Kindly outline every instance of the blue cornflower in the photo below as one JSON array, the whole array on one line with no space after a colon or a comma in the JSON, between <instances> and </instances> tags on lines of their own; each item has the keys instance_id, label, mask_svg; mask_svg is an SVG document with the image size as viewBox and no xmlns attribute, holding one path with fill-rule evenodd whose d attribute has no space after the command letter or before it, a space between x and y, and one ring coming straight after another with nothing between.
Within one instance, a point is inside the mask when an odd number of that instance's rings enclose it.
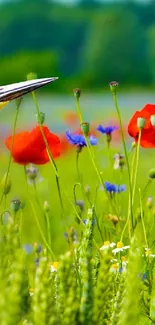
<instances>
[{"instance_id":1,"label":"blue cornflower","mask_svg":"<svg viewBox=\"0 0 155 325\"><path fill-rule=\"evenodd\" d=\"M102 125L98 125L97 130L102 133L107 135L111 135L112 132L118 129L118 127L116 126L111 126L103 127Z\"/></svg>"},{"instance_id":2,"label":"blue cornflower","mask_svg":"<svg viewBox=\"0 0 155 325\"><path fill-rule=\"evenodd\" d=\"M109 182L105 181L107 182L104 182L104 185L107 192L112 193L120 193L125 191L126 190L126 186L124 185L119 185L113 184Z\"/></svg>"},{"instance_id":3,"label":"blue cornflower","mask_svg":"<svg viewBox=\"0 0 155 325\"><path fill-rule=\"evenodd\" d=\"M68 130L66 133L66 136L68 140L71 144L81 148L81 149L85 146L87 146L84 136L79 134L71 134L70 130L69 132ZM98 141L98 139L91 135L89 138L91 146L92 145L97 145Z\"/></svg>"},{"instance_id":4,"label":"blue cornflower","mask_svg":"<svg viewBox=\"0 0 155 325\"><path fill-rule=\"evenodd\" d=\"M23 244L22 247L23 248L25 252L29 254L33 252L33 246L30 244Z\"/></svg>"}]
</instances>

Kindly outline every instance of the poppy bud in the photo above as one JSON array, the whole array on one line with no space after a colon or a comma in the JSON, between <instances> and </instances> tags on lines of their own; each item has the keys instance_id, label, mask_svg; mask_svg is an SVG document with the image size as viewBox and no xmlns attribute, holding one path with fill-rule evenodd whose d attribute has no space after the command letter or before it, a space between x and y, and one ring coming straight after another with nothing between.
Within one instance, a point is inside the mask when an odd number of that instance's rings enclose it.
<instances>
[{"instance_id":1,"label":"poppy bud","mask_svg":"<svg viewBox=\"0 0 155 325\"><path fill-rule=\"evenodd\" d=\"M78 99L80 98L81 94L81 89L80 88L76 88L72 91L74 92L74 96Z\"/></svg>"},{"instance_id":2,"label":"poppy bud","mask_svg":"<svg viewBox=\"0 0 155 325\"><path fill-rule=\"evenodd\" d=\"M45 200L43 207L45 212L49 212L50 211L50 207L48 202L46 201Z\"/></svg>"},{"instance_id":3,"label":"poppy bud","mask_svg":"<svg viewBox=\"0 0 155 325\"><path fill-rule=\"evenodd\" d=\"M154 179L155 179L155 169L151 169L149 172L149 178Z\"/></svg>"},{"instance_id":4,"label":"poppy bud","mask_svg":"<svg viewBox=\"0 0 155 325\"><path fill-rule=\"evenodd\" d=\"M116 94L117 86L118 88L119 84L117 81L113 81L109 83L110 89L113 94Z\"/></svg>"},{"instance_id":5,"label":"poppy bud","mask_svg":"<svg viewBox=\"0 0 155 325\"><path fill-rule=\"evenodd\" d=\"M18 212L20 208L21 202L19 199L13 199L11 202L11 210L15 213L17 213Z\"/></svg>"},{"instance_id":6,"label":"poppy bud","mask_svg":"<svg viewBox=\"0 0 155 325\"><path fill-rule=\"evenodd\" d=\"M155 115L151 115L151 116L150 120L153 127L155 127Z\"/></svg>"},{"instance_id":7,"label":"poppy bud","mask_svg":"<svg viewBox=\"0 0 155 325\"><path fill-rule=\"evenodd\" d=\"M84 135L87 136L88 136L90 128L90 124L87 122L85 122L81 124L81 129Z\"/></svg>"},{"instance_id":8,"label":"poppy bud","mask_svg":"<svg viewBox=\"0 0 155 325\"><path fill-rule=\"evenodd\" d=\"M45 119L45 113L41 112L38 114L37 112L36 117L37 121L39 125L42 125L44 123Z\"/></svg>"},{"instance_id":9,"label":"poppy bud","mask_svg":"<svg viewBox=\"0 0 155 325\"><path fill-rule=\"evenodd\" d=\"M153 207L153 201L152 197L148 197L146 204L146 206L149 210L150 209Z\"/></svg>"},{"instance_id":10,"label":"poppy bud","mask_svg":"<svg viewBox=\"0 0 155 325\"><path fill-rule=\"evenodd\" d=\"M37 74L32 72L28 74L27 75L27 80L30 80L37 79Z\"/></svg>"},{"instance_id":11,"label":"poppy bud","mask_svg":"<svg viewBox=\"0 0 155 325\"><path fill-rule=\"evenodd\" d=\"M3 191L3 194L6 195L10 192L12 184L11 179L11 178L10 174L5 173L5 174L1 182L1 186Z\"/></svg>"},{"instance_id":12,"label":"poppy bud","mask_svg":"<svg viewBox=\"0 0 155 325\"><path fill-rule=\"evenodd\" d=\"M146 119L141 117L137 118L137 126L141 131L143 129L146 123Z\"/></svg>"}]
</instances>

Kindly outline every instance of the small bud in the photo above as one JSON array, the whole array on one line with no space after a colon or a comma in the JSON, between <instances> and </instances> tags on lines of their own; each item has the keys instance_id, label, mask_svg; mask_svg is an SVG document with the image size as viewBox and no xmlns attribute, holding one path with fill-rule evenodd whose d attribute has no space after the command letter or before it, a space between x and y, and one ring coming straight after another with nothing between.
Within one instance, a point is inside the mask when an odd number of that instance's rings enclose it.
<instances>
[{"instance_id":1,"label":"small bud","mask_svg":"<svg viewBox=\"0 0 155 325\"><path fill-rule=\"evenodd\" d=\"M153 201L152 197L148 197L146 204L146 206L148 209L152 209L153 205Z\"/></svg>"},{"instance_id":2,"label":"small bud","mask_svg":"<svg viewBox=\"0 0 155 325\"><path fill-rule=\"evenodd\" d=\"M11 210L15 213L17 213L18 212L20 208L21 202L19 199L13 199L11 202Z\"/></svg>"},{"instance_id":3,"label":"small bud","mask_svg":"<svg viewBox=\"0 0 155 325\"><path fill-rule=\"evenodd\" d=\"M39 125L42 125L44 123L45 119L45 113L41 112L38 114L37 112L36 117L37 121Z\"/></svg>"},{"instance_id":4,"label":"small bud","mask_svg":"<svg viewBox=\"0 0 155 325\"><path fill-rule=\"evenodd\" d=\"M28 74L27 75L27 80L30 80L37 79L37 74L32 72Z\"/></svg>"},{"instance_id":5,"label":"small bud","mask_svg":"<svg viewBox=\"0 0 155 325\"><path fill-rule=\"evenodd\" d=\"M74 96L78 99L79 99L81 95L81 89L80 88L76 88L73 90Z\"/></svg>"},{"instance_id":6,"label":"small bud","mask_svg":"<svg viewBox=\"0 0 155 325\"><path fill-rule=\"evenodd\" d=\"M49 212L50 211L50 207L48 202L46 201L45 200L43 207L45 212Z\"/></svg>"},{"instance_id":7,"label":"small bud","mask_svg":"<svg viewBox=\"0 0 155 325\"><path fill-rule=\"evenodd\" d=\"M115 227L119 221L118 217L115 215L109 215L108 214L107 219L110 220L113 224Z\"/></svg>"},{"instance_id":8,"label":"small bud","mask_svg":"<svg viewBox=\"0 0 155 325\"><path fill-rule=\"evenodd\" d=\"M81 129L84 135L87 136L88 136L90 129L90 124L87 122L85 122L81 124Z\"/></svg>"},{"instance_id":9,"label":"small bud","mask_svg":"<svg viewBox=\"0 0 155 325\"><path fill-rule=\"evenodd\" d=\"M42 248L41 244L39 244L35 242L33 246L33 248L34 252L39 253L41 253L42 249Z\"/></svg>"},{"instance_id":10,"label":"small bud","mask_svg":"<svg viewBox=\"0 0 155 325\"><path fill-rule=\"evenodd\" d=\"M113 81L109 83L110 89L113 94L116 94L117 88L119 85L120 84L116 81Z\"/></svg>"},{"instance_id":11,"label":"small bud","mask_svg":"<svg viewBox=\"0 0 155 325\"><path fill-rule=\"evenodd\" d=\"M155 127L155 115L151 115L151 116L150 120L153 127Z\"/></svg>"},{"instance_id":12,"label":"small bud","mask_svg":"<svg viewBox=\"0 0 155 325\"><path fill-rule=\"evenodd\" d=\"M11 179L11 177L9 173L8 176L6 172L5 175L4 175L2 180L1 183L1 187L3 191L3 194L6 195L10 192L12 184Z\"/></svg>"},{"instance_id":13,"label":"small bud","mask_svg":"<svg viewBox=\"0 0 155 325\"><path fill-rule=\"evenodd\" d=\"M76 200L75 205L79 207L81 210L82 212L84 209L84 201L82 200Z\"/></svg>"},{"instance_id":14,"label":"small bud","mask_svg":"<svg viewBox=\"0 0 155 325\"><path fill-rule=\"evenodd\" d=\"M132 142L132 147L133 149L136 148L137 144L136 142Z\"/></svg>"},{"instance_id":15,"label":"small bud","mask_svg":"<svg viewBox=\"0 0 155 325\"><path fill-rule=\"evenodd\" d=\"M155 179L155 169L151 169L149 172L149 178L154 179Z\"/></svg>"},{"instance_id":16,"label":"small bud","mask_svg":"<svg viewBox=\"0 0 155 325\"><path fill-rule=\"evenodd\" d=\"M137 118L137 126L141 131L143 129L146 123L146 119L141 117Z\"/></svg>"}]
</instances>

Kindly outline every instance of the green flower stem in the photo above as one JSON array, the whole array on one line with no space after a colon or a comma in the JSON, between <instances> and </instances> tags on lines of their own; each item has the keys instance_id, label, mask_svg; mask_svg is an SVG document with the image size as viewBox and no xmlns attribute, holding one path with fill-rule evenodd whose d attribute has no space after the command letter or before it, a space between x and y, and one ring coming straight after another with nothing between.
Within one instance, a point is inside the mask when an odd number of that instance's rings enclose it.
<instances>
[{"instance_id":1,"label":"green flower stem","mask_svg":"<svg viewBox=\"0 0 155 325\"><path fill-rule=\"evenodd\" d=\"M49 213L47 212L45 212L46 221L47 227L47 233L48 243L51 248L52 246L51 231L50 218Z\"/></svg>"},{"instance_id":2,"label":"green flower stem","mask_svg":"<svg viewBox=\"0 0 155 325\"><path fill-rule=\"evenodd\" d=\"M116 213L115 207L113 206L111 201L109 197L107 192L106 191L103 179L102 178L99 170L95 161L95 157L94 153L90 144L89 138L84 135L86 134L83 134L84 138L86 142L89 155L92 162L93 167L96 172L99 182L103 187L105 190L106 195L109 201L109 203L111 206L114 212ZM76 103L78 114L79 115L80 123L83 123L83 120L81 111L80 107L79 98L76 98Z\"/></svg>"},{"instance_id":3,"label":"green flower stem","mask_svg":"<svg viewBox=\"0 0 155 325\"><path fill-rule=\"evenodd\" d=\"M136 153L135 169L135 172L132 186L133 188L132 203L132 207L133 207L135 195L136 186L137 182L137 178L138 168L139 160L140 144L142 131L140 130L139 132L138 141Z\"/></svg>"},{"instance_id":4,"label":"green flower stem","mask_svg":"<svg viewBox=\"0 0 155 325\"><path fill-rule=\"evenodd\" d=\"M143 216L143 212L142 199L141 194L141 190L139 187L139 193L140 207L141 218L143 231L144 234L144 238L146 247L150 247L148 245L146 231L144 220Z\"/></svg>"},{"instance_id":5,"label":"green flower stem","mask_svg":"<svg viewBox=\"0 0 155 325\"><path fill-rule=\"evenodd\" d=\"M132 230L134 229L134 225L132 209L132 187L131 180L130 169L128 155L126 146L125 139L123 131L122 121L120 112L117 101L116 93L114 91L113 95L113 99L115 107L117 112L119 123L121 135L123 144L125 157L127 166L128 174L129 193L129 201L128 216L127 221L129 221L131 216L131 220Z\"/></svg>"},{"instance_id":6,"label":"green flower stem","mask_svg":"<svg viewBox=\"0 0 155 325\"><path fill-rule=\"evenodd\" d=\"M56 260L55 254L53 252L46 239L43 232L40 224L38 218L35 208L30 198L29 199L29 200L32 210L37 226L43 241L49 252L54 261Z\"/></svg>"},{"instance_id":7,"label":"green flower stem","mask_svg":"<svg viewBox=\"0 0 155 325\"><path fill-rule=\"evenodd\" d=\"M60 176L58 172L57 166L54 160L49 147L48 144L47 140L44 133L43 128L40 122L39 124L41 133L45 144L48 156L51 163L53 167L56 177L56 183L61 207L63 216L64 216L64 209L61 193L59 181ZM40 112L38 102L36 97L35 92L32 92L33 99L35 103L36 107L37 115L38 113L39 120L41 120Z\"/></svg>"},{"instance_id":8,"label":"green flower stem","mask_svg":"<svg viewBox=\"0 0 155 325\"><path fill-rule=\"evenodd\" d=\"M142 200L143 200L145 195L147 191L149 186L151 185L152 181L152 179L149 179L147 183L142 192Z\"/></svg>"},{"instance_id":9,"label":"green flower stem","mask_svg":"<svg viewBox=\"0 0 155 325\"><path fill-rule=\"evenodd\" d=\"M74 202L76 203L77 198L76 197L76 187L79 186L81 187L81 184L79 183L75 183L73 187L73 192Z\"/></svg>"},{"instance_id":10,"label":"green flower stem","mask_svg":"<svg viewBox=\"0 0 155 325\"><path fill-rule=\"evenodd\" d=\"M134 176L135 172L135 165L136 161L137 149L137 145L136 147L132 157L131 164L131 184L133 185Z\"/></svg>"},{"instance_id":11,"label":"green flower stem","mask_svg":"<svg viewBox=\"0 0 155 325\"><path fill-rule=\"evenodd\" d=\"M7 183L10 170L11 166L12 157L12 153L14 145L14 141L16 129L19 112L20 106L19 104L16 104L16 110L14 122L13 126L12 139L12 143L11 150L9 158L8 166L6 176L4 187L5 188ZM0 200L0 206L3 200L4 194L4 193L2 193Z\"/></svg>"},{"instance_id":12,"label":"green flower stem","mask_svg":"<svg viewBox=\"0 0 155 325\"><path fill-rule=\"evenodd\" d=\"M86 194L85 191L83 183L81 173L80 175L79 162L79 152L77 152L76 159L76 164L78 177L80 182L82 191L83 193L84 199L86 198L90 207L91 209L93 204L92 203ZM101 229L99 224L98 217L95 211L94 210L94 214L96 221L97 227L102 240L103 242L103 237Z\"/></svg>"},{"instance_id":13,"label":"green flower stem","mask_svg":"<svg viewBox=\"0 0 155 325\"><path fill-rule=\"evenodd\" d=\"M76 104L78 115L79 116L80 124L84 123L83 122L83 119L80 107L79 99L80 98L76 97Z\"/></svg>"},{"instance_id":14,"label":"green flower stem","mask_svg":"<svg viewBox=\"0 0 155 325\"><path fill-rule=\"evenodd\" d=\"M76 208L74 204L70 199L67 194L64 184L61 182L61 187L62 185L63 192L65 195L68 201L72 207L76 216L79 220L83 227L85 227L85 223L84 225L83 221L79 215ZM98 252L101 254L101 253L100 249L95 240L94 238L93 241L93 242Z\"/></svg>"}]
</instances>

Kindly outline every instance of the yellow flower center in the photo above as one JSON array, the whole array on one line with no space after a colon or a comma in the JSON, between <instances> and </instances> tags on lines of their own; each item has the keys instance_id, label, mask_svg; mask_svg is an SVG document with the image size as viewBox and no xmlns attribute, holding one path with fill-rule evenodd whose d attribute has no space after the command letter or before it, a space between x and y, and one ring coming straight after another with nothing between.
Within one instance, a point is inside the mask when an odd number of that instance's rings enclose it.
<instances>
[{"instance_id":1,"label":"yellow flower center","mask_svg":"<svg viewBox=\"0 0 155 325\"><path fill-rule=\"evenodd\" d=\"M56 269L57 269L59 264L59 262L55 262L51 265Z\"/></svg>"},{"instance_id":2,"label":"yellow flower center","mask_svg":"<svg viewBox=\"0 0 155 325\"><path fill-rule=\"evenodd\" d=\"M110 245L110 242L109 241L105 241L104 244L104 246L106 246Z\"/></svg>"},{"instance_id":3,"label":"yellow flower center","mask_svg":"<svg viewBox=\"0 0 155 325\"><path fill-rule=\"evenodd\" d=\"M116 264L112 264L112 268L117 269L118 269L118 265Z\"/></svg>"},{"instance_id":4,"label":"yellow flower center","mask_svg":"<svg viewBox=\"0 0 155 325\"><path fill-rule=\"evenodd\" d=\"M124 245L122 242L117 242L117 248L122 248Z\"/></svg>"}]
</instances>

